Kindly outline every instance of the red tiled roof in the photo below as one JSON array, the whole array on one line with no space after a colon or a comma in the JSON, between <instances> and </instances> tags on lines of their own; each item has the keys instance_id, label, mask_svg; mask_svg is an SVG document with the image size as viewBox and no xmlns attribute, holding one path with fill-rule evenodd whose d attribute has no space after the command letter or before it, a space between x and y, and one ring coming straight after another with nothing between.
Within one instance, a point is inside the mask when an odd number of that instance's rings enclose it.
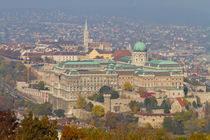
<instances>
[{"instance_id":1,"label":"red tiled roof","mask_svg":"<svg viewBox=\"0 0 210 140\"><path fill-rule=\"evenodd\" d=\"M210 73L196 73L199 75L206 76L210 76Z\"/></svg>"},{"instance_id":2,"label":"red tiled roof","mask_svg":"<svg viewBox=\"0 0 210 140\"><path fill-rule=\"evenodd\" d=\"M179 97L178 96L177 100L182 107L185 107L185 105L181 98Z\"/></svg>"},{"instance_id":3,"label":"red tiled roof","mask_svg":"<svg viewBox=\"0 0 210 140\"><path fill-rule=\"evenodd\" d=\"M148 93L143 95L139 96L142 98L148 98L152 97L155 93Z\"/></svg>"},{"instance_id":4,"label":"red tiled roof","mask_svg":"<svg viewBox=\"0 0 210 140\"><path fill-rule=\"evenodd\" d=\"M114 56L114 60L117 61L121 58L127 56L131 56L131 55L130 51L126 50L116 50L113 55Z\"/></svg>"}]
</instances>

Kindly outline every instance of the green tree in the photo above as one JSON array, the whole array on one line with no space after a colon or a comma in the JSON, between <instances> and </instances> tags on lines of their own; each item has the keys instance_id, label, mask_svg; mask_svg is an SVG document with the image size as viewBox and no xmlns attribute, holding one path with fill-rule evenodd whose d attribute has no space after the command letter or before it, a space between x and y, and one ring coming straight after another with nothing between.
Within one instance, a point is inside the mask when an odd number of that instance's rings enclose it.
<instances>
[{"instance_id":1,"label":"green tree","mask_svg":"<svg viewBox=\"0 0 210 140\"><path fill-rule=\"evenodd\" d=\"M119 98L119 95L117 91L111 90L111 99L115 99Z\"/></svg>"},{"instance_id":2,"label":"green tree","mask_svg":"<svg viewBox=\"0 0 210 140\"><path fill-rule=\"evenodd\" d=\"M161 105L161 107L165 108L164 109L164 113L170 113L170 107L166 100L164 99Z\"/></svg>"},{"instance_id":3,"label":"green tree","mask_svg":"<svg viewBox=\"0 0 210 140\"><path fill-rule=\"evenodd\" d=\"M44 90L45 88L45 86L44 81L40 81L37 85L37 89L40 90Z\"/></svg>"},{"instance_id":4,"label":"green tree","mask_svg":"<svg viewBox=\"0 0 210 140\"><path fill-rule=\"evenodd\" d=\"M200 132L201 129L199 125L197 120L189 120L184 123L184 127L185 133L189 133L188 134L196 132Z\"/></svg>"},{"instance_id":5,"label":"green tree","mask_svg":"<svg viewBox=\"0 0 210 140\"><path fill-rule=\"evenodd\" d=\"M46 114L47 115L52 115L52 104L51 104L48 102L47 102L43 104L35 104L31 106L33 107L30 107L30 109L35 115L39 115L42 116Z\"/></svg>"},{"instance_id":6,"label":"green tree","mask_svg":"<svg viewBox=\"0 0 210 140\"><path fill-rule=\"evenodd\" d=\"M146 112L148 113L152 113L152 108L148 106L147 108L146 106Z\"/></svg>"},{"instance_id":7,"label":"green tree","mask_svg":"<svg viewBox=\"0 0 210 140\"><path fill-rule=\"evenodd\" d=\"M187 138L183 137L177 137L173 140L189 140Z\"/></svg>"},{"instance_id":8,"label":"green tree","mask_svg":"<svg viewBox=\"0 0 210 140\"><path fill-rule=\"evenodd\" d=\"M155 97L153 95L150 99L150 104L152 107L156 107L157 105L157 101Z\"/></svg>"},{"instance_id":9,"label":"green tree","mask_svg":"<svg viewBox=\"0 0 210 140\"><path fill-rule=\"evenodd\" d=\"M102 94L111 94L111 88L108 86L104 86L100 88L99 93Z\"/></svg>"},{"instance_id":10,"label":"green tree","mask_svg":"<svg viewBox=\"0 0 210 140\"><path fill-rule=\"evenodd\" d=\"M111 99L115 99L119 98L119 96L118 92L114 90L107 86L103 86L99 91L99 93L97 97L96 101L100 102L104 102L104 99L103 94L109 94L107 93L111 94Z\"/></svg>"},{"instance_id":11,"label":"green tree","mask_svg":"<svg viewBox=\"0 0 210 140\"><path fill-rule=\"evenodd\" d=\"M200 97L196 96L197 101L197 105L198 107L202 106L201 102Z\"/></svg>"},{"instance_id":12,"label":"green tree","mask_svg":"<svg viewBox=\"0 0 210 140\"><path fill-rule=\"evenodd\" d=\"M55 110L54 113L55 113L57 117L65 117L64 111L65 113L65 111L61 109L57 109L59 110Z\"/></svg>"},{"instance_id":13,"label":"green tree","mask_svg":"<svg viewBox=\"0 0 210 140\"><path fill-rule=\"evenodd\" d=\"M184 90L183 88L185 96L188 94L188 89L186 85L184 85Z\"/></svg>"},{"instance_id":14,"label":"green tree","mask_svg":"<svg viewBox=\"0 0 210 140\"><path fill-rule=\"evenodd\" d=\"M173 121L173 127L174 125L173 129L173 133L176 134L180 135L184 134L184 125L182 121Z\"/></svg>"},{"instance_id":15,"label":"green tree","mask_svg":"<svg viewBox=\"0 0 210 140\"><path fill-rule=\"evenodd\" d=\"M193 101L192 104L194 108L197 108L197 105L195 101Z\"/></svg>"},{"instance_id":16,"label":"green tree","mask_svg":"<svg viewBox=\"0 0 210 140\"><path fill-rule=\"evenodd\" d=\"M163 127L165 130L170 132L173 131L173 121L171 117L165 117L163 123Z\"/></svg>"},{"instance_id":17,"label":"green tree","mask_svg":"<svg viewBox=\"0 0 210 140\"><path fill-rule=\"evenodd\" d=\"M104 108L101 106L95 105L92 109L91 113L93 117L98 118L98 117L102 117L104 114Z\"/></svg>"},{"instance_id":18,"label":"green tree","mask_svg":"<svg viewBox=\"0 0 210 140\"><path fill-rule=\"evenodd\" d=\"M91 112L94 105L90 102L89 101L85 108L85 110L89 111L90 112Z\"/></svg>"},{"instance_id":19,"label":"green tree","mask_svg":"<svg viewBox=\"0 0 210 140\"><path fill-rule=\"evenodd\" d=\"M136 112L140 111L140 107L139 103L135 101L131 101L129 104L129 108L135 113L138 113Z\"/></svg>"},{"instance_id":20,"label":"green tree","mask_svg":"<svg viewBox=\"0 0 210 140\"><path fill-rule=\"evenodd\" d=\"M58 128L57 121L54 121L50 123L48 118L46 114L40 121L36 116L35 118L31 112L27 115L29 116L25 116L23 120L20 122L20 126L17 137L18 139L31 140L35 140L40 139L44 140L53 139L55 140L58 139L58 134L56 129Z\"/></svg>"},{"instance_id":21,"label":"green tree","mask_svg":"<svg viewBox=\"0 0 210 140\"><path fill-rule=\"evenodd\" d=\"M188 120L195 119L196 117L192 110L187 111L186 112L184 111L175 113L174 120L176 120L178 122L182 121L180 122L186 122Z\"/></svg>"},{"instance_id":22,"label":"green tree","mask_svg":"<svg viewBox=\"0 0 210 140\"><path fill-rule=\"evenodd\" d=\"M145 98L144 103L145 106L148 107L150 106L150 99L149 98Z\"/></svg>"},{"instance_id":23,"label":"green tree","mask_svg":"<svg viewBox=\"0 0 210 140\"><path fill-rule=\"evenodd\" d=\"M165 107L164 105L164 113L170 113L170 108L167 104Z\"/></svg>"}]
</instances>

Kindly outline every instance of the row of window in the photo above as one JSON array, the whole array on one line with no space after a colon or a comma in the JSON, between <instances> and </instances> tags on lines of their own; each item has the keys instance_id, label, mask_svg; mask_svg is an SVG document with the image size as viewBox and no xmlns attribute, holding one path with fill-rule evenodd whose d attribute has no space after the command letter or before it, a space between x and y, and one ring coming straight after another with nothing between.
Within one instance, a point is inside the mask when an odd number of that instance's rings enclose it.
<instances>
[{"instance_id":1,"label":"row of window","mask_svg":"<svg viewBox=\"0 0 210 140\"><path fill-rule=\"evenodd\" d=\"M153 85L156 86L164 86L164 83L163 82L159 83L158 82L156 83L145 83L145 87L152 87ZM176 83L172 82L172 86L181 86L181 82L174 82ZM170 86L170 85L167 81L166 86Z\"/></svg>"},{"instance_id":2,"label":"row of window","mask_svg":"<svg viewBox=\"0 0 210 140\"><path fill-rule=\"evenodd\" d=\"M159 79L155 78L157 79L149 78L144 78L144 80L170 80L169 78L164 79L166 78L157 78ZM182 80L182 78L171 78L171 80L175 80L177 81L178 80Z\"/></svg>"}]
</instances>

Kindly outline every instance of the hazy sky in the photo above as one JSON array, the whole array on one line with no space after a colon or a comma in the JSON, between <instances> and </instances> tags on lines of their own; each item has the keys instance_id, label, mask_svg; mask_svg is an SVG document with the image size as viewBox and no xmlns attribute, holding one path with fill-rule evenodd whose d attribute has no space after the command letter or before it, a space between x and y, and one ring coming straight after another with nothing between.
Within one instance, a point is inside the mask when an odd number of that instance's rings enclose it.
<instances>
[{"instance_id":1,"label":"hazy sky","mask_svg":"<svg viewBox=\"0 0 210 140\"><path fill-rule=\"evenodd\" d=\"M191 22L198 24L206 24L210 26L210 0L0 0L0 9L7 8L61 8L71 10L75 13L84 13L88 14L89 13L93 14L94 13L114 15L120 15L131 16L141 18L145 20L153 21L162 22L162 20L173 22L180 21L187 24Z\"/></svg>"}]
</instances>

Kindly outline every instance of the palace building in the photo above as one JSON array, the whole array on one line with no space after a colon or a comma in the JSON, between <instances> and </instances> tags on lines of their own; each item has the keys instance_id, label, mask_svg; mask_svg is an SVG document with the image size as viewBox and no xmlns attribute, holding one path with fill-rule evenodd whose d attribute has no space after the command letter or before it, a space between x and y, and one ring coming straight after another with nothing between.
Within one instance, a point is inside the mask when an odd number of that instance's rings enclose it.
<instances>
[{"instance_id":1,"label":"palace building","mask_svg":"<svg viewBox=\"0 0 210 140\"><path fill-rule=\"evenodd\" d=\"M49 100L53 105L53 109L64 109L67 113L75 105L78 95L80 94L87 97L88 96L98 92L100 88L106 85L111 87L117 90L122 90L125 82L130 82L134 89L145 88L149 90L166 89L170 88L177 89L183 89L183 74L181 66L177 63L172 61L164 60L157 60L147 61L147 49L146 45L142 42L137 42L133 49L132 56L126 56L126 58L121 58L117 61L111 60L100 59L81 61L69 61L63 62L54 67L51 71L46 72L43 76L43 80L50 86L51 92L49 96Z\"/></svg>"}]
</instances>

